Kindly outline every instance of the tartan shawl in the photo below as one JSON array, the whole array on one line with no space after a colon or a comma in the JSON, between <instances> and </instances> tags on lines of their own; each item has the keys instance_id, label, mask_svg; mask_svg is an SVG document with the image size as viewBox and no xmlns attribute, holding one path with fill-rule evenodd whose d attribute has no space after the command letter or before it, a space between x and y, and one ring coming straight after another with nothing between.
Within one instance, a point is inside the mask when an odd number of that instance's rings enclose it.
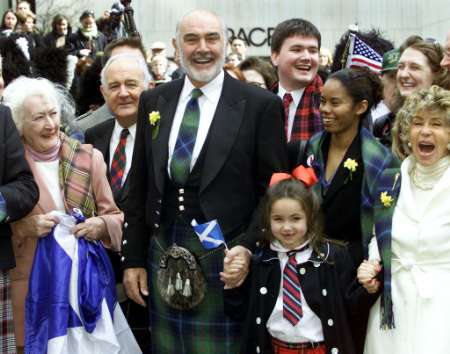
<instances>
[{"instance_id":1,"label":"tartan shawl","mask_svg":"<svg viewBox=\"0 0 450 354\"><path fill-rule=\"evenodd\" d=\"M93 149L91 145L83 145L76 140L70 138L61 133L60 136L61 141L59 169L59 184L62 191L64 191L64 199L66 211L70 213L74 207L81 210L84 216L87 218L94 216L96 212L96 207L91 184L91 170Z\"/></svg>"},{"instance_id":2,"label":"tartan shawl","mask_svg":"<svg viewBox=\"0 0 450 354\"><path fill-rule=\"evenodd\" d=\"M323 123L319 111L320 101L323 84L322 80L319 75L317 75L307 86L304 91L301 99L297 107L293 124L290 141L307 140L314 134L323 130ZM274 93L278 93L278 87L279 83L276 83L272 89Z\"/></svg>"},{"instance_id":3,"label":"tartan shawl","mask_svg":"<svg viewBox=\"0 0 450 354\"><path fill-rule=\"evenodd\" d=\"M400 190L400 161L394 157L390 151L385 147L365 128L361 128L360 132L361 138L361 149L364 168L361 196L361 222L362 240L364 255L368 258L368 246L371 239L375 234L383 265L384 275L384 287L381 302L381 328L394 328L393 308L391 290L391 236L392 218L396 201ZM325 174L325 168L321 148L326 132L321 132L312 137L308 143L307 154L309 163L314 169L319 178ZM390 207L385 207L381 202L380 196L382 192L386 192L395 200ZM319 182L313 188L316 195L321 198L321 186Z\"/></svg>"}]
</instances>

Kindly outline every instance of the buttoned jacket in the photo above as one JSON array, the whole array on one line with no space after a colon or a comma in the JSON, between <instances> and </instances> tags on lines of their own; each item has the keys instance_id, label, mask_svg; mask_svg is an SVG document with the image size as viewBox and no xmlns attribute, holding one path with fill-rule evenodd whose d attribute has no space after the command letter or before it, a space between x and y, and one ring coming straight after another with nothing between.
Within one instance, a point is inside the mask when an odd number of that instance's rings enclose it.
<instances>
[{"instance_id":1,"label":"buttoned jacket","mask_svg":"<svg viewBox=\"0 0 450 354\"><path fill-rule=\"evenodd\" d=\"M371 296L361 287L357 284L350 255L346 249L327 242L322 246L320 254L313 252L309 260L297 266L302 290L306 301L311 309L321 320L327 353L336 354L340 353L351 354L355 353L349 324L352 317L356 315L361 310L367 311L376 300L376 296ZM252 260L249 276L242 287L224 291L224 303L225 313L235 320L245 321L241 348L241 353L272 353L269 334L266 327L269 318L275 306L279 294L281 283L281 268L277 253L265 247L258 256L254 256Z\"/></svg>"},{"instance_id":2,"label":"buttoned jacket","mask_svg":"<svg viewBox=\"0 0 450 354\"><path fill-rule=\"evenodd\" d=\"M236 230L247 231L252 222L257 205L265 193L272 173L287 170L287 152L283 129L283 111L281 100L271 92L240 82L225 74L222 90L202 152L204 159L198 195L201 211L207 221L217 219L228 242L237 235ZM144 92L140 98L138 119L129 194L125 209L124 238L122 248L124 268L145 267L149 239L159 227L164 198L164 193L168 178L167 168L168 160L168 142L174 117L184 80L178 79ZM149 116L151 112L158 112L160 117L156 122L150 123ZM250 236L242 242L248 246L255 241Z\"/></svg>"}]
</instances>

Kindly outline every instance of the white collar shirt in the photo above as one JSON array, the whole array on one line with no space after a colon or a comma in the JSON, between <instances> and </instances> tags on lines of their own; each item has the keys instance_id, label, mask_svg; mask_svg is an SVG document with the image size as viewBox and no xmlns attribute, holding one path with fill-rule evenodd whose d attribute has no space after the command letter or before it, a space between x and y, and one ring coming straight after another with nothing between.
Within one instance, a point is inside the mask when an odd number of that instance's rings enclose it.
<instances>
[{"instance_id":1,"label":"white collar shirt","mask_svg":"<svg viewBox=\"0 0 450 354\"><path fill-rule=\"evenodd\" d=\"M293 126L294 121L297 109L304 92L304 88L296 90L289 92L285 89L279 84L278 96L283 100L283 98L286 93L290 93L291 94L293 99L289 107L288 125L287 130L287 142L291 141L291 137Z\"/></svg>"},{"instance_id":2,"label":"white collar shirt","mask_svg":"<svg viewBox=\"0 0 450 354\"><path fill-rule=\"evenodd\" d=\"M222 70L214 79L202 87L200 88L203 94L198 99L200 114L199 126L193 152L190 166L191 170L195 165L206 139L222 92L224 77L224 71ZM189 79L186 74L184 81L184 84L180 96L173 121L169 139L169 152L168 171L170 177L170 166L173 153L186 106L191 97L191 91L195 88Z\"/></svg>"}]
</instances>

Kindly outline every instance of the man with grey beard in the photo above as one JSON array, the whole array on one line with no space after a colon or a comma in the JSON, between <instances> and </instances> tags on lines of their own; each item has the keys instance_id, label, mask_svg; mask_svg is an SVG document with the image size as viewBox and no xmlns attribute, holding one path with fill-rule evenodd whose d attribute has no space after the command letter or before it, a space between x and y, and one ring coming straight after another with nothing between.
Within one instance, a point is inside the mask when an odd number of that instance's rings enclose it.
<instances>
[{"instance_id":1,"label":"man with grey beard","mask_svg":"<svg viewBox=\"0 0 450 354\"><path fill-rule=\"evenodd\" d=\"M152 353L215 353L238 353L240 326L225 317L223 311L223 285L220 278L230 284L241 284L247 272L221 273L224 256L224 246L210 250L204 249L191 224L194 219L199 224L217 220L229 249L226 253L225 263L239 257L248 268L250 250L254 248L257 223L255 210L268 185L272 173L287 170L287 154L283 131L283 109L280 99L272 93L240 82L225 74L222 68L225 58L226 26L216 14L203 10L195 10L184 16L177 26L176 41L180 54L182 67L186 73L186 77L162 85L141 94L129 197L126 205L122 257L124 272L124 284L129 297L143 306L149 304L152 335Z\"/></svg>"}]
</instances>

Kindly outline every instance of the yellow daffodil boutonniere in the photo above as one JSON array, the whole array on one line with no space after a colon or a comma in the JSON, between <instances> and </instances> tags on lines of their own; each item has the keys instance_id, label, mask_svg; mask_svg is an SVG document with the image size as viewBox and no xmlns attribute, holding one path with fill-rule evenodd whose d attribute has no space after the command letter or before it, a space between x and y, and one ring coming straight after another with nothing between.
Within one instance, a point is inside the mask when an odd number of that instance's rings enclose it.
<instances>
[{"instance_id":1,"label":"yellow daffodil boutonniere","mask_svg":"<svg viewBox=\"0 0 450 354\"><path fill-rule=\"evenodd\" d=\"M152 132L152 139L155 140L159 132L160 119L161 117L159 112L157 111L151 111L153 112L149 113L149 122L152 126L153 127Z\"/></svg>"},{"instance_id":2,"label":"yellow daffodil boutonniere","mask_svg":"<svg viewBox=\"0 0 450 354\"><path fill-rule=\"evenodd\" d=\"M385 191L380 194L380 200L383 206L387 208L389 208L393 205L394 199L391 195L389 195L387 191Z\"/></svg>"},{"instance_id":3,"label":"yellow daffodil boutonniere","mask_svg":"<svg viewBox=\"0 0 450 354\"><path fill-rule=\"evenodd\" d=\"M344 162L344 168L348 169L349 171L349 177L351 181L352 179L352 174L357 171L356 170L358 166L358 164L355 159L347 158Z\"/></svg>"}]
</instances>

